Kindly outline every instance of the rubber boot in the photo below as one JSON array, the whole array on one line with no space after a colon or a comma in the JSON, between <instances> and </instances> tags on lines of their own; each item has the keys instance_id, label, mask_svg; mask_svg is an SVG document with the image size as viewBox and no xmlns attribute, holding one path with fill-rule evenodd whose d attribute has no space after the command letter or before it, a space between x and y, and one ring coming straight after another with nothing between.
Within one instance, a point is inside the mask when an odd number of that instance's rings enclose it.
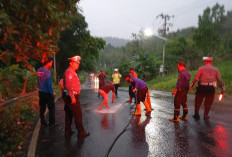
<instances>
[{"instance_id":1,"label":"rubber boot","mask_svg":"<svg viewBox=\"0 0 232 157\"><path fill-rule=\"evenodd\" d=\"M136 116L141 116L141 106L142 105L138 104L136 106L136 112L133 114Z\"/></svg>"},{"instance_id":2,"label":"rubber boot","mask_svg":"<svg viewBox=\"0 0 232 157\"><path fill-rule=\"evenodd\" d=\"M146 113L144 114L149 115L151 111L151 110L150 106L147 101L145 101L143 102L146 109Z\"/></svg>"},{"instance_id":3,"label":"rubber boot","mask_svg":"<svg viewBox=\"0 0 232 157\"><path fill-rule=\"evenodd\" d=\"M198 114L195 110L195 115L194 113L193 117L195 120L199 120L200 118L199 112Z\"/></svg>"},{"instance_id":4,"label":"rubber boot","mask_svg":"<svg viewBox=\"0 0 232 157\"><path fill-rule=\"evenodd\" d=\"M174 117L169 119L170 121L175 122L179 122L179 115L180 109L174 109Z\"/></svg>"},{"instance_id":5,"label":"rubber boot","mask_svg":"<svg viewBox=\"0 0 232 157\"><path fill-rule=\"evenodd\" d=\"M151 104L150 98L149 89L147 92L147 96L146 100L149 105L150 109L153 110Z\"/></svg>"},{"instance_id":6,"label":"rubber boot","mask_svg":"<svg viewBox=\"0 0 232 157\"><path fill-rule=\"evenodd\" d=\"M182 120L187 121L188 119L188 108L184 108L183 111L183 116L182 117L178 117Z\"/></svg>"}]
</instances>

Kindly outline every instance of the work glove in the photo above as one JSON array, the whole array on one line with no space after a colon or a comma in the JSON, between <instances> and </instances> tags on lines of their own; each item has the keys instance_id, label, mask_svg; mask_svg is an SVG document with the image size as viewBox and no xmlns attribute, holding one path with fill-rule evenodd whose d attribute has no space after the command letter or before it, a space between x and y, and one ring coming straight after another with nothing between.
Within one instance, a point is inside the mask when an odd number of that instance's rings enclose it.
<instances>
[{"instance_id":1,"label":"work glove","mask_svg":"<svg viewBox=\"0 0 232 157\"><path fill-rule=\"evenodd\" d=\"M222 85L221 94L225 93L225 87L223 86Z\"/></svg>"},{"instance_id":2,"label":"work glove","mask_svg":"<svg viewBox=\"0 0 232 157\"><path fill-rule=\"evenodd\" d=\"M172 94L174 96L175 96L177 92L177 88L176 87Z\"/></svg>"},{"instance_id":3,"label":"work glove","mask_svg":"<svg viewBox=\"0 0 232 157\"><path fill-rule=\"evenodd\" d=\"M52 95L53 99L55 99L55 95L56 96L54 92Z\"/></svg>"},{"instance_id":4,"label":"work glove","mask_svg":"<svg viewBox=\"0 0 232 157\"><path fill-rule=\"evenodd\" d=\"M71 98L72 103L71 101L72 105L73 104L77 103L76 102L75 96L74 98Z\"/></svg>"}]
</instances>

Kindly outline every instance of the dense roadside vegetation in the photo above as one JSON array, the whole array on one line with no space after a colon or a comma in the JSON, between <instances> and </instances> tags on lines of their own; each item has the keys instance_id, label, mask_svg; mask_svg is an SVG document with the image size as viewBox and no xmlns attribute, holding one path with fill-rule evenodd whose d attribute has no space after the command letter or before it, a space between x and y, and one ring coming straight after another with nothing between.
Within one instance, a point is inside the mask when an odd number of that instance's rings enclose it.
<instances>
[{"instance_id":1,"label":"dense roadside vegetation","mask_svg":"<svg viewBox=\"0 0 232 157\"><path fill-rule=\"evenodd\" d=\"M25 101L25 100L21 101L19 100L13 104L6 108L0 111L0 156L16 156L15 152L19 151L18 152L20 156L24 156L27 151L25 147L29 145L26 143L30 135L28 133L33 130L34 124L34 120L38 118L38 113L39 109L38 102L38 98L39 97L35 96L30 99Z\"/></svg>"},{"instance_id":2,"label":"dense roadside vegetation","mask_svg":"<svg viewBox=\"0 0 232 157\"><path fill-rule=\"evenodd\" d=\"M177 70L176 73L174 73L164 77L160 76L159 76L155 79L151 80L147 82L149 89L159 90L164 91L168 91L172 92L175 89L178 76ZM226 93L224 93L228 96L231 96L232 92L232 88L231 73L230 73L232 70L232 61L225 61L225 62L218 64L215 65L219 70L221 72L221 76L224 84L226 88ZM191 81L193 80L197 71L195 69L194 71L190 71L191 75ZM221 92L221 88L219 86L217 89L217 93L219 93ZM195 91L195 90L191 91L189 92L192 93Z\"/></svg>"},{"instance_id":3,"label":"dense roadside vegetation","mask_svg":"<svg viewBox=\"0 0 232 157\"><path fill-rule=\"evenodd\" d=\"M79 70L81 78L85 72L95 71L100 49L104 48L105 42L103 39L91 36L85 18L82 14L81 10L78 7L79 0L69 0L71 1L61 0L54 1L52 0L32 0L29 2L25 0L17 0L13 1L3 0L0 3L0 83L1 81L0 90L0 96L2 93L5 97L9 98L25 92L29 90L27 86L32 79L34 86L36 86L35 75L38 68L42 66L42 64L47 57L56 57L56 67L54 73L55 81L62 77L64 71L68 65L68 58L79 54L82 58Z\"/></svg>"}]
</instances>

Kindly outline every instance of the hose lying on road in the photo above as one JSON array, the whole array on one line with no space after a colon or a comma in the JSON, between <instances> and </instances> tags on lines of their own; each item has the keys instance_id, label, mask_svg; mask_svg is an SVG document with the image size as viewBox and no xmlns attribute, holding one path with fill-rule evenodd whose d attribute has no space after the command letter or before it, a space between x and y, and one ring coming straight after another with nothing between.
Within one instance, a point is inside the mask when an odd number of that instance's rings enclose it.
<instances>
[{"instance_id":1,"label":"hose lying on road","mask_svg":"<svg viewBox=\"0 0 232 157\"><path fill-rule=\"evenodd\" d=\"M135 113L136 112L136 106L135 108L130 120L126 126L125 127L114 140L113 142L106 153L105 157L108 157L114 145L120 137L126 130L129 125L132 121ZM128 102L124 102L123 104L127 103ZM137 102L137 99L134 101ZM137 105L136 104L135 102L135 106Z\"/></svg>"}]
</instances>

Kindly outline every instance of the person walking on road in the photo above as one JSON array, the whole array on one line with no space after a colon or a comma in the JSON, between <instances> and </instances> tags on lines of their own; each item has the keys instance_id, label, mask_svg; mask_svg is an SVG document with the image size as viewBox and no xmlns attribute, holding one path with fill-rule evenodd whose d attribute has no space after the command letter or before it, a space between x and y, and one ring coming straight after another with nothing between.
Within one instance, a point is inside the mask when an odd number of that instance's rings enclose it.
<instances>
[{"instance_id":1,"label":"person walking on road","mask_svg":"<svg viewBox=\"0 0 232 157\"><path fill-rule=\"evenodd\" d=\"M119 74L118 69L114 69L114 74L112 76L115 89L115 94L117 98L118 96L118 89L120 82L120 78L122 77L120 73Z\"/></svg>"},{"instance_id":2,"label":"person walking on road","mask_svg":"<svg viewBox=\"0 0 232 157\"><path fill-rule=\"evenodd\" d=\"M187 101L187 95L189 88L189 84L191 77L191 75L186 68L186 66L184 62L179 62L177 65L177 66L179 73L177 82L176 87L172 94L173 95L175 96L174 101L174 117L169 119L170 121L175 122L179 122L180 104L181 105L183 106L183 115L180 119L187 121L188 117L188 108L186 103Z\"/></svg>"},{"instance_id":3,"label":"person walking on road","mask_svg":"<svg viewBox=\"0 0 232 157\"><path fill-rule=\"evenodd\" d=\"M130 83L129 86L129 95L130 97L128 101L126 101L131 103L133 98L135 99L135 103L136 103L135 92L134 94L133 90L135 86L135 83ZM132 67L131 69L130 67L129 73L130 71L130 77L137 78L137 74Z\"/></svg>"},{"instance_id":4,"label":"person walking on road","mask_svg":"<svg viewBox=\"0 0 232 157\"><path fill-rule=\"evenodd\" d=\"M84 138L90 135L90 133L86 132L85 132L82 121L82 112L80 103L79 99L79 95L81 90L81 85L77 74L75 71L79 69L79 66L81 58L80 56L75 56L70 58L69 57L70 64L69 62L69 66L66 70L64 74L64 79L65 105L65 135L66 137L71 135L71 131L72 117L74 117L76 127L78 131L78 137L79 139Z\"/></svg>"},{"instance_id":5,"label":"person walking on road","mask_svg":"<svg viewBox=\"0 0 232 157\"><path fill-rule=\"evenodd\" d=\"M108 95L109 91L112 91L112 103L114 103L115 90L113 84L113 82L109 82L105 84L100 88L102 89L99 89L99 92L104 99L104 100L101 105L100 105L98 109L99 111L101 110L103 105L106 105L106 109L109 109L108 104Z\"/></svg>"},{"instance_id":6,"label":"person walking on road","mask_svg":"<svg viewBox=\"0 0 232 157\"><path fill-rule=\"evenodd\" d=\"M193 116L196 120L200 119L199 110L201 105L203 101L203 99L205 99L204 106L205 104L204 115L204 119L206 120L210 118L208 114L209 114L210 109L213 102L214 101L215 89L217 86L216 80L218 82L221 88L221 93L223 93L225 92L225 88L222 82L222 81L219 70L212 65L213 61L213 57L203 57L204 63L205 65L200 67L194 79L191 84L190 89L192 90L194 86L195 83L198 82L198 85L195 98L195 113Z\"/></svg>"},{"instance_id":7,"label":"person walking on road","mask_svg":"<svg viewBox=\"0 0 232 157\"><path fill-rule=\"evenodd\" d=\"M125 78L126 81L130 83L135 83L135 88L133 90L134 94L135 93L137 89L137 93L136 98L137 98L136 105L137 103L136 108L136 113L135 111L134 115L139 116L141 116L141 106L140 102L142 101L146 109L146 113L144 113L148 116L150 116L151 110L151 108L147 101L145 100L146 98L146 96L148 92L148 88L145 82L142 80L138 78L134 78L129 76L131 75L127 75Z\"/></svg>"},{"instance_id":8,"label":"person walking on road","mask_svg":"<svg viewBox=\"0 0 232 157\"><path fill-rule=\"evenodd\" d=\"M97 76L99 79L99 91L105 83L106 75L104 71L100 71L100 72ZM98 91L98 96L100 99L100 94Z\"/></svg>"},{"instance_id":9,"label":"person walking on road","mask_svg":"<svg viewBox=\"0 0 232 157\"><path fill-rule=\"evenodd\" d=\"M51 73L50 69L51 69L53 63L52 58L48 58L44 63L44 66L38 69L37 72L37 85L39 89L39 98L40 114L41 124L41 128L45 128L47 125L44 115L46 110L46 104L47 104L49 112L49 125L50 127L54 127L55 125L55 105L54 101L55 95L53 91L52 84L52 80Z\"/></svg>"}]
</instances>

